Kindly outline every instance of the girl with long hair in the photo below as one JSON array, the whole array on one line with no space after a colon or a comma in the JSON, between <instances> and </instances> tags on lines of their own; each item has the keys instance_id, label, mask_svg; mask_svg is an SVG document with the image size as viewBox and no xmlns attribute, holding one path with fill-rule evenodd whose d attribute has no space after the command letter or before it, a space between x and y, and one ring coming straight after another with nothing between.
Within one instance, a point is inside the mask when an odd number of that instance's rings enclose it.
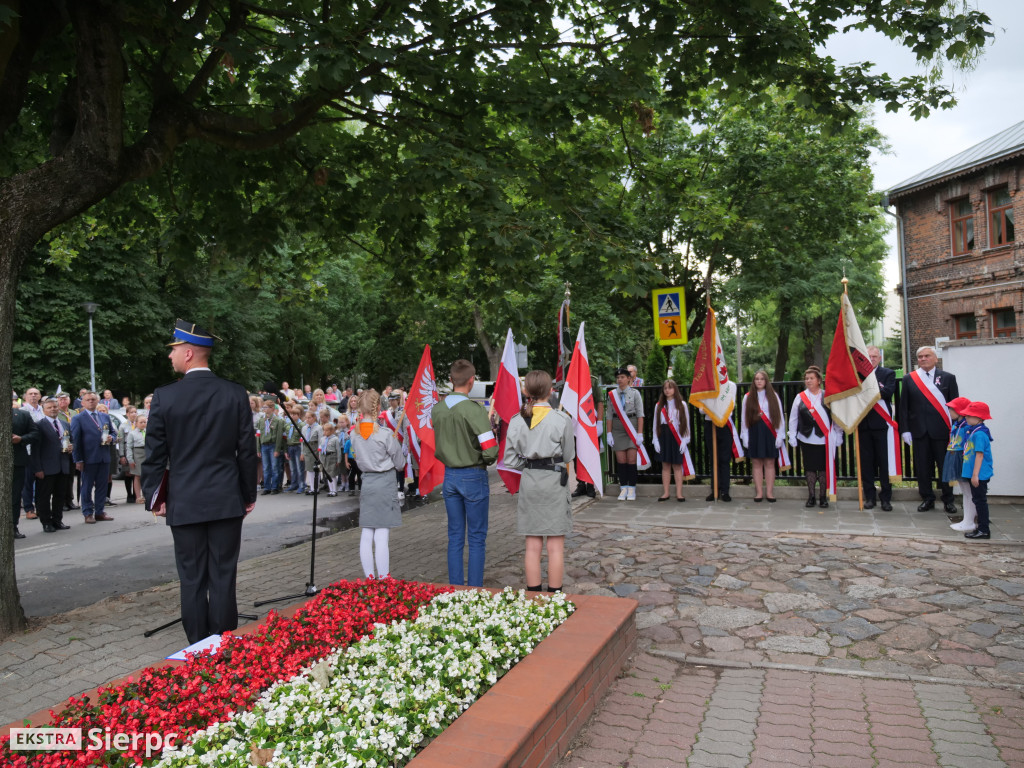
<instances>
[{"instance_id":1,"label":"girl with long hair","mask_svg":"<svg viewBox=\"0 0 1024 768\"><path fill-rule=\"evenodd\" d=\"M690 441L688 410L674 379L666 379L655 410L655 429L653 439L653 447L659 454L662 465L662 475L663 493L658 502L667 501L670 497L669 490L670 480L674 474L677 502L685 502L682 488L683 478L683 449Z\"/></svg>"},{"instance_id":2,"label":"girl with long hair","mask_svg":"<svg viewBox=\"0 0 1024 768\"><path fill-rule=\"evenodd\" d=\"M775 392L765 369L760 369L754 375L752 388L744 395L741 413L741 440L752 463L752 472L755 489L755 502L760 503L764 498L770 503L775 503L774 488L776 464L785 436L782 401Z\"/></svg>"}]
</instances>

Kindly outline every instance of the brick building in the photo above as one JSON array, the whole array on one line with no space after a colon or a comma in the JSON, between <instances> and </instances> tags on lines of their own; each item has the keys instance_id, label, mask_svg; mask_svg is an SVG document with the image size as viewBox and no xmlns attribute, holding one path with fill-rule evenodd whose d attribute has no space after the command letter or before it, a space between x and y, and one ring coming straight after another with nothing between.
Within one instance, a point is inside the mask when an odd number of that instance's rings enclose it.
<instances>
[{"instance_id":1,"label":"brick building","mask_svg":"<svg viewBox=\"0 0 1024 768\"><path fill-rule=\"evenodd\" d=\"M984 340L1021 337L1024 326L1024 237L1015 230L1015 220L1024 216L1024 194L1019 189L1024 180L1024 121L897 185L888 193L888 205L894 205L902 226L902 280L907 286L904 327L913 366L915 349L943 338ZM902 295L903 284L896 289Z\"/></svg>"}]
</instances>

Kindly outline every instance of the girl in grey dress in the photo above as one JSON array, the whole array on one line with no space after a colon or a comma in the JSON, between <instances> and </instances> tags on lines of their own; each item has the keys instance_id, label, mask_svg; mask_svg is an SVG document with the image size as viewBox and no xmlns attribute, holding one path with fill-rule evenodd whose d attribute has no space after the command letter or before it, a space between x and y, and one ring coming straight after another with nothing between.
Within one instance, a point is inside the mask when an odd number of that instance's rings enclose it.
<instances>
[{"instance_id":1,"label":"girl in grey dress","mask_svg":"<svg viewBox=\"0 0 1024 768\"><path fill-rule=\"evenodd\" d=\"M401 512L395 480L395 470L405 467L402 449L393 431L379 425L380 395L373 389L361 393L359 401L360 420L352 431L352 448L362 474L362 489L360 494L359 525L363 528L360 546L360 557L364 572L368 578L389 576L389 529L401 526Z\"/></svg>"},{"instance_id":2,"label":"girl in grey dress","mask_svg":"<svg viewBox=\"0 0 1024 768\"><path fill-rule=\"evenodd\" d=\"M553 410L548 401L551 395L552 379L545 371L532 371L525 376L524 388L526 399L521 411L509 422L503 462L510 468L522 470L517 507L517 532L526 536L525 563L527 590L540 591L542 587L541 564L541 551L546 542L548 561L548 592L560 591L564 573L564 535L573 531L567 470L575 455L574 428L571 418L564 412Z\"/></svg>"},{"instance_id":3,"label":"girl in grey dress","mask_svg":"<svg viewBox=\"0 0 1024 768\"><path fill-rule=\"evenodd\" d=\"M619 500L636 501L637 467L637 450L623 425L613 404L609 402L605 412L609 419L608 444L615 449L616 469L620 486ZM643 401L639 391L629 386L630 374L628 370L620 367L615 370L617 387L608 394L609 401L615 398L642 441L644 426Z\"/></svg>"}]
</instances>

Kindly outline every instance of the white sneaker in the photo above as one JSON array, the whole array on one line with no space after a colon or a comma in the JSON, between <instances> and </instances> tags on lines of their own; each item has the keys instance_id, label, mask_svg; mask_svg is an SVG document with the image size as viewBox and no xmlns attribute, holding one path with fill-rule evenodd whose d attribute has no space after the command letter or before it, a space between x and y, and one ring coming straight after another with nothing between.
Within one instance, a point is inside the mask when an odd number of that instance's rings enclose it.
<instances>
[{"instance_id":1,"label":"white sneaker","mask_svg":"<svg viewBox=\"0 0 1024 768\"><path fill-rule=\"evenodd\" d=\"M636 487L630 487L626 490L628 490L627 500L636 501Z\"/></svg>"},{"instance_id":2,"label":"white sneaker","mask_svg":"<svg viewBox=\"0 0 1024 768\"><path fill-rule=\"evenodd\" d=\"M620 491L618 498L619 501L628 499L628 487L623 486Z\"/></svg>"},{"instance_id":3,"label":"white sneaker","mask_svg":"<svg viewBox=\"0 0 1024 768\"><path fill-rule=\"evenodd\" d=\"M952 530L965 532L975 530L976 525L972 523L968 523L965 521L961 521L963 522L952 524L950 526Z\"/></svg>"}]
</instances>

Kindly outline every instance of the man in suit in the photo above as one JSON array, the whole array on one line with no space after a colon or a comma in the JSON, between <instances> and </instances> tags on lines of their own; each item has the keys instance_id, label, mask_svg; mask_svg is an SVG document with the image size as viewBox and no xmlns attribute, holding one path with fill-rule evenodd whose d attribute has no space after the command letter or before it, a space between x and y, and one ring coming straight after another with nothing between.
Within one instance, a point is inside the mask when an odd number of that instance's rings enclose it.
<instances>
[{"instance_id":1,"label":"man in suit","mask_svg":"<svg viewBox=\"0 0 1024 768\"><path fill-rule=\"evenodd\" d=\"M255 507L257 481L255 439L250 403L244 386L215 376L208 366L215 337L195 324L177 320L169 355L174 371L184 375L179 381L156 389L151 405L146 432L146 458L142 465L142 490L149 509L164 514L172 533L176 563L180 581L182 623L190 643L237 628L238 619L235 587L243 518Z\"/></svg>"},{"instance_id":2,"label":"man in suit","mask_svg":"<svg viewBox=\"0 0 1024 768\"><path fill-rule=\"evenodd\" d=\"M31 452L30 458L32 470L36 479L36 510L44 531L48 533L70 529L63 521L63 511L66 487L65 478L71 473L71 456L65 446L70 444L70 431L58 417L58 404L56 398L47 398L43 403L44 417L37 422L39 437Z\"/></svg>"},{"instance_id":3,"label":"man in suit","mask_svg":"<svg viewBox=\"0 0 1024 768\"><path fill-rule=\"evenodd\" d=\"M37 443L38 437L38 429L31 415L18 407L14 407L12 417L12 519L14 527L14 539L22 539L26 536L19 531L18 523L20 519L22 491L26 474L26 469L30 460L26 447Z\"/></svg>"},{"instance_id":4,"label":"man in suit","mask_svg":"<svg viewBox=\"0 0 1024 768\"><path fill-rule=\"evenodd\" d=\"M71 421L78 411L71 407L70 393L60 392L57 396L58 411L57 416L69 431ZM65 478L65 497L63 505L63 511L69 511L80 508L75 502L74 483L76 475L81 477L72 466L71 472Z\"/></svg>"},{"instance_id":5,"label":"man in suit","mask_svg":"<svg viewBox=\"0 0 1024 768\"><path fill-rule=\"evenodd\" d=\"M82 511L85 523L92 524L98 521L113 521L112 517L104 514L104 507L107 497L107 485L111 477L111 453L110 448L116 432L108 415L97 410L99 398L95 392L89 391L82 396L82 410L72 419L71 430L75 467L82 475Z\"/></svg>"},{"instance_id":6,"label":"man in suit","mask_svg":"<svg viewBox=\"0 0 1024 768\"><path fill-rule=\"evenodd\" d=\"M868 413L859 425L858 436L860 445L862 478L865 509L873 509L876 504L876 489L874 485L876 474L880 482L881 489L879 497L883 511L892 511L891 499L892 493L888 463L887 435L889 426L884 417L873 408ZM881 399L879 405L892 415L892 397L895 391L896 383L894 370L881 366L881 352L876 346L867 347L868 356L875 368L874 373L878 384Z\"/></svg>"},{"instance_id":7,"label":"man in suit","mask_svg":"<svg viewBox=\"0 0 1024 768\"><path fill-rule=\"evenodd\" d=\"M918 369L903 377L900 401L900 420L903 440L913 447L914 466L922 501L917 511L928 511L935 507L935 494L932 486L933 468L937 466L940 478L950 433L949 418L945 403L959 395L955 376L937 368L938 356L933 346L923 346L917 350ZM941 483L941 496L945 511L950 514L956 514L952 487Z\"/></svg>"}]
</instances>

